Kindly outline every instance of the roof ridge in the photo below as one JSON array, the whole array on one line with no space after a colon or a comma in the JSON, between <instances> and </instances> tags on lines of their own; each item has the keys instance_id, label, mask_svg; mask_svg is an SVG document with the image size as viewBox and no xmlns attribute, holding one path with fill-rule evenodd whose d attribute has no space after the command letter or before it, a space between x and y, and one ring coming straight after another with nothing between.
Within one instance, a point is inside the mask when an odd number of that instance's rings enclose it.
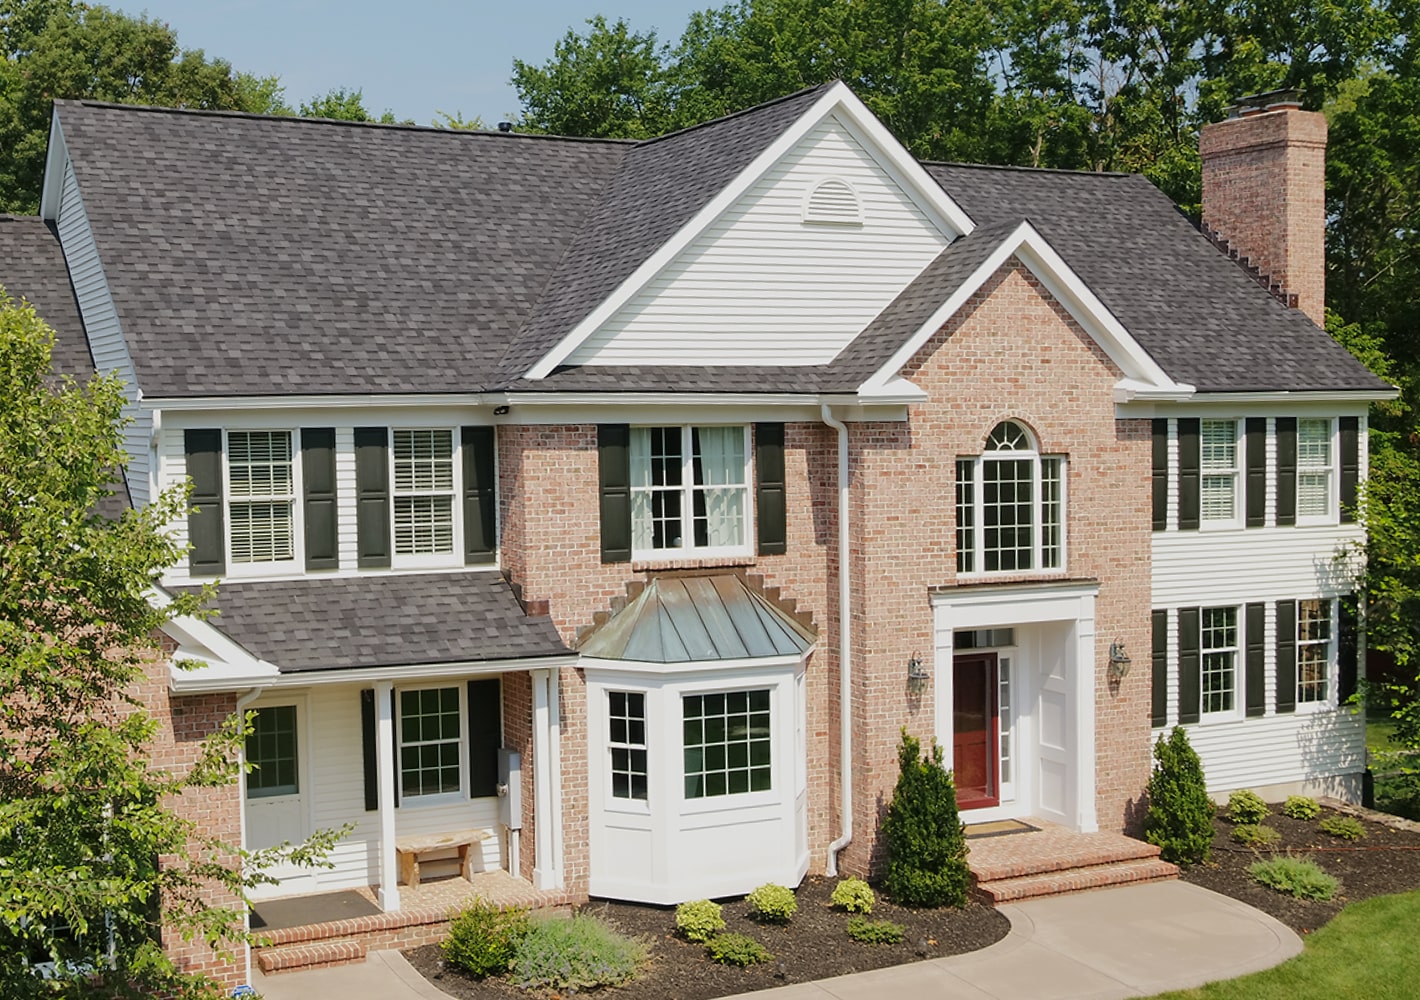
<instances>
[{"instance_id":1,"label":"roof ridge","mask_svg":"<svg viewBox=\"0 0 1420 1000\"><path fill-rule=\"evenodd\" d=\"M55 101L58 106L75 105L100 109L198 117L225 118L310 125L340 126L475 137L495 137L501 140L512 138L604 144L620 146L634 146L645 140L597 137L572 136L513 131L505 132L493 129L454 129L408 122L355 121L309 116L256 113L225 109L181 108L80 99Z\"/></svg>"},{"instance_id":2,"label":"roof ridge","mask_svg":"<svg viewBox=\"0 0 1420 1000\"><path fill-rule=\"evenodd\" d=\"M953 161L920 160L923 166L935 166L1045 174L1060 174L1072 176L1091 177L1125 178L1143 176L1137 172L1119 171L1101 171L1069 168L1035 167L1006 164L994 164Z\"/></svg>"},{"instance_id":3,"label":"roof ridge","mask_svg":"<svg viewBox=\"0 0 1420 1000\"><path fill-rule=\"evenodd\" d=\"M834 79L793 92L731 113L642 140L637 141L637 146L648 146L668 139L675 138L773 107L817 91L825 90L842 81Z\"/></svg>"}]
</instances>

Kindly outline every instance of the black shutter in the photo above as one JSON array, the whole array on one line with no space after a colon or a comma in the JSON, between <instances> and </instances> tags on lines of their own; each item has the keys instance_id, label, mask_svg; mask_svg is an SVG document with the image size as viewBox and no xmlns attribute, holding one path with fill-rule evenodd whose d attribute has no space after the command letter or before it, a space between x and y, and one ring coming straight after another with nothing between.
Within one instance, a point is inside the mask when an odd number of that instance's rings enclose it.
<instances>
[{"instance_id":1,"label":"black shutter","mask_svg":"<svg viewBox=\"0 0 1420 1000\"><path fill-rule=\"evenodd\" d=\"M1246 476L1245 483L1246 498L1245 505L1247 527L1261 527L1265 525L1266 494L1266 418L1247 418L1245 425Z\"/></svg>"},{"instance_id":2,"label":"black shutter","mask_svg":"<svg viewBox=\"0 0 1420 1000\"><path fill-rule=\"evenodd\" d=\"M1168 421L1165 417L1152 420L1152 503L1153 531L1164 531L1167 526L1168 458Z\"/></svg>"},{"instance_id":3,"label":"black shutter","mask_svg":"<svg viewBox=\"0 0 1420 1000\"><path fill-rule=\"evenodd\" d=\"M1279 527L1296 525L1297 420L1293 417L1278 417L1276 421L1277 451L1277 472L1276 523Z\"/></svg>"},{"instance_id":4,"label":"black shutter","mask_svg":"<svg viewBox=\"0 0 1420 1000\"><path fill-rule=\"evenodd\" d=\"M338 546L337 492L335 465L335 432L333 428L303 428L300 432L300 444L302 457L305 564L308 570L336 569L339 565Z\"/></svg>"},{"instance_id":5,"label":"black shutter","mask_svg":"<svg viewBox=\"0 0 1420 1000\"><path fill-rule=\"evenodd\" d=\"M1245 701L1247 718L1265 715L1265 686L1264 671L1265 649L1265 603L1251 603L1246 605L1245 622Z\"/></svg>"},{"instance_id":6,"label":"black shutter","mask_svg":"<svg viewBox=\"0 0 1420 1000\"><path fill-rule=\"evenodd\" d=\"M1178 610L1180 659L1179 698L1179 723L1185 724L1198 722L1200 717L1201 697L1200 622L1200 610L1196 608L1184 608Z\"/></svg>"},{"instance_id":7,"label":"black shutter","mask_svg":"<svg viewBox=\"0 0 1420 1000\"><path fill-rule=\"evenodd\" d=\"M1359 419L1353 416L1340 418L1340 519L1342 523L1354 523L1357 519L1357 507L1359 474Z\"/></svg>"},{"instance_id":8,"label":"black shutter","mask_svg":"<svg viewBox=\"0 0 1420 1000\"><path fill-rule=\"evenodd\" d=\"M603 563L628 562L631 558L631 527L629 425L623 424L598 425L601 559Z\"/></svg>"},{"instance_id":9,"label":"black shutter","mask_svg":"<svg viewBox=\"0 0 1420 1000\"><path fill-rule=\"evenodd\" d=\"M359 568L388 568L391 564L389 476L389 429L382 427L355 427L354 434L356 465L358 561Z\"/></svg>"},{"instance_id":10,"label":"black shutter","mask_svg":"<svg viewBox=\"0 0 1420 1000\"><path fill-rule=\"evenodd\" d=\"M1200 522L1200 420L1196 418L1178 419L1179 467L1179 500L1178 527L1182 530L1198 529Z\"/></svg>"},{"instance_id":11,"label":"black shutter","mask_svg":"<svg viewBox=\"0 0 1420 1000\"><path fill-rule=\"evenodd\" d=\"M787 538L784 445L784 423L757 423L754 428L757 487L756 506L758 553L762 555L777 555L786 553Z\"/></svg>"},{"instance_id":12,"label":"black shutter","mask_svg":"<svg viewBox=\"0 0 1420 1000\"><path fill-rule=\"evenodd\" d=\"M1296 675L1297 606L1295 601L1277 601L1276 608L1276 709L1278 713L1290 713L1295 711L1297 682Z\"/></svg>"},{"instance_id":13,"label":"black shutter","mask_svg":"<svg viewBox=\"0 0 1420 1000\"><path fill-rule=\"evenodd\" d=\"M1155 729L1166 725L1167 715L1168 664L1167 658L1168 614L1166 610L1153 610L1152 615L1152 689L1151 724Z\"/></svg>"},{"instance_id":14,"label":"black shutter","mask_svg":"<svg viewBox=\"0 0 1420 1000\"><path fill-rule=\"evenodd\" d=\"M374 689L363 689L361 693L363 768L365 811L376 811L379 806L377 732L375 693Z\"/></svg>"},{"instance_id":15,"label":"black shutter","mask_svg":"<svg viewBox=\"0 0 1420 1000\"><path fill-rule=\"evenodd\" d=\"M197 509L188 514L188 535L192 548L189 554L189 570L192 575L219 575L225 572L225 555L222 458L222 433L220 429L189 429L184 432L187 473L193 483L189 503Z\"/></svg>"},{"instance_id":16,"label":"black shutter","mask_svg":"<svg viewBox=\"0 0 1420 1000\"><path fill-rule=\"evenodd\" d=\"M1345 704L1357 691L1359 663L1359 626L1356 594L1340 598L1339 605L1340 609L1338 633L1338 674L1337 691L1339 704Z\"/></svg>"},{"instance_id":17,"label":"black shutter","mask_svg":"<svg viewBox=\"0 0 1420 1000\"><path fill-rule=\"evenodd\" d=\"M501 687L499 678L470 680L467 685L468 713L469 777L470 798L489 797L497 794L498 761L497 752L502 743Z\"/></svg>"},{"instance_id":18,"label":"black shutter","mask_svg":"<svg viewBox=\"0 0 1420 1000\"><path fill-rule=\"evenodd\" d=\"M496 545L495 428L489 427L462 427L465 558L466 564L485 564L494 562Z\"/></svg>"}]
</instances>

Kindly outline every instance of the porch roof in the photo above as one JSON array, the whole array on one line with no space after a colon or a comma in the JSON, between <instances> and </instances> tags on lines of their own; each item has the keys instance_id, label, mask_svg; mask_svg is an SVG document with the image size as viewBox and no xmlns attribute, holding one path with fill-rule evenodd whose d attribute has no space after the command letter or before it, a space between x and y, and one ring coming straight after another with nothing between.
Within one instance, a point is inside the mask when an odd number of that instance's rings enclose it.
<instances>
[{"instance_id":1,"label":"porch roof","mask_svg":"<svg viewBox=\"0 0 1420 1000\"><path fill-rule=\"evenodd\" d=\"M814 632L734 574L654 577L636 598L592 633L580 646L582 655L603 659L664 663L745 659L805 653L817 639Z\"/></svg>"},{"instance_id":2,"label":"porch roof","mask_svg":"<svg viewBox=\"0 0 1420 1000\"><path fill-rule=\"evenodd\" d=\"M527 616L506 582L496 571L390 574L246 583L223 581L211 605L218 613L210 623L254 655L276 665L282 673L558 656L569 654L549 616Z\"/></svg>"}]
</instances>

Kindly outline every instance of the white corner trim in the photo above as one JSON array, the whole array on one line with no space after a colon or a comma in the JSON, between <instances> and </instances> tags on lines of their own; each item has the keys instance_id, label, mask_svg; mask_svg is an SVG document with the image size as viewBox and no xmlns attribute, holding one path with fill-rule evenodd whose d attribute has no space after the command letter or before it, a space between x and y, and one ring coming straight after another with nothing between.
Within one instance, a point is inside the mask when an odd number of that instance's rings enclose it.
<instances>
[{"instance_id":1,"label":"white corner trim","mask_svg":"<svg viewBox=\"0 0 1420 1000\"><path fill-rule=\"evenodd\" d=\"M830 114L838 114L850 131L863 135L869 151L905 188L913 199L928 208L940 227L951 235L965 235L975 227L971 219L852 92L845 83L839 82L830 87L818 100L635 271L523 376L531 381L545 378L735 203L781 159Z\"/></svg>"},{"instance_id":2,"label":"white corner trim","mask_svg":"<svg viewBox=\"0 0 1420 1000\"><path fill-rule=\"evenodd\" d=\"M62 198L64 168L69 159L66 143L59 120L57 107L51 111L51 125L43 179L40 215L42 219L52 222L57 220Z\"/></svg>"},{"instance_id":3,"label":"white corner trim","mask_svg":"<svg viewBox=\"0 0 1420 1000\"><path fill-rule=\"evenodd\" d=\"M1172 380L1028 221L1022 221L925 322L911 338L860 388L860 392L874 392L889 384L925 343L1011 258L1018 258L1099 345L1134 387L1188 396L1193 387Z\"/></svg>"}]
</instances>

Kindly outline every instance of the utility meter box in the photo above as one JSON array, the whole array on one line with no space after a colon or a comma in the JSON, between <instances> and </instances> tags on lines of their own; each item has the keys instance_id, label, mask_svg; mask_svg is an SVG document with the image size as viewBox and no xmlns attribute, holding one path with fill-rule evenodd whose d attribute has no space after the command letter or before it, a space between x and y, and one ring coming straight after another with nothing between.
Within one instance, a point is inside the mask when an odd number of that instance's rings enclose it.
<instances>
[{"instance_id":1,"label":"utility meter box","mask_svg":"<svg viewBox=\"0 0 1420 1000\"><path fill-rule=\"evenodd\" d=\"M498 748L498 782L497 786L499 823L509 830L520 830L522 813L521 753L506 748Z\"/></svg>"}]
</instances>

